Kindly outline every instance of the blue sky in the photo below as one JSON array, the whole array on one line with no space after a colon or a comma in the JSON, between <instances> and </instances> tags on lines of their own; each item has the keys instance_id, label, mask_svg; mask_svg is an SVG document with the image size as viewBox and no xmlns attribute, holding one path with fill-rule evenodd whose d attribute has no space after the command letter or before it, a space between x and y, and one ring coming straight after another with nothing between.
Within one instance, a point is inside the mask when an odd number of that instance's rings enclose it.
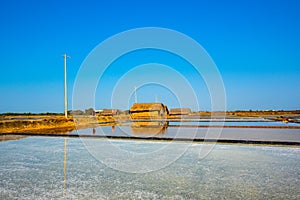
<instances>
[{"instance_id":1,"label":"blue sky","mask_svg":"<svg viewBox=\"0 0 300 200\"><path fill-rule=\"evenodd\" d=\"M72 90L76 75L82 63L91 50L101 42L111 36L126 30L143 27L162 27L172 29L183 33L194 39L204 47L216 64L222 76L226 92L228 110L285 109L300 109L300 76L300 1L285 0L205 1L167 1L156 0L146 1L131 0L123 1L93 1L89 0L81 1L37 1L31 0L25 1L13 0L11 1L1 1L0 12L0 34L1 54L0 65L1 69L0 80L0 112L63 112L63 58L60 56L66 52L72 56L68 63L68 72L69 96L72 97ZM115 82L119 72L116 68L112 67L109 73L103 78L108 87L100 86L96 96L96 108L110 107L110 88ZM171 94L155 87L148 86L139 90L141 101L153 101L157 95L158 100L165 101L169 107L175 107L179 105ZM200 104L200 110L210 110L210 99L202 80L194 80L192 71L182 69L182 73L194 84ZM186 99L184 106L194 107ZM124 104L120 109L127 109Z\"/></svg>"}]
</instances>

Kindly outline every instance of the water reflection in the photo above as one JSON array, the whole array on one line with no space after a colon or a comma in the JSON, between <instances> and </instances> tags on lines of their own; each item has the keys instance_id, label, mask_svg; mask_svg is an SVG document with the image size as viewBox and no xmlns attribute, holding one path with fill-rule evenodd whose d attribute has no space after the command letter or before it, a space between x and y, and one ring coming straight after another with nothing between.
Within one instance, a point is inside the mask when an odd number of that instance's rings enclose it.
<instances>
[{"instance_id":1,"label":"water reflection","mask_svg":"<svg viewBox=\"0 0 300 200\"><path fill-rule=\"evenodd\" d=\"M285 126L300 126L300 123L287 123L276 121L225 121L222 123L221 124L222 121L210 120L205 121L203 120L201 121L171 121L169 125L172 126L182 126L186 127L193 126L218 126L222 125L226 126L239 127L248 126L246 127L257 126L262 126L267 128L268 127L272 126L276 127Z\"/></svg>"},{"instance_id":2,"label":"water reflection","mask_svg":"<svg viewBox=\"0 0 300 200\"><path fill-rule=\"evenodd\" d=\"M166 121L141 121L137 122L133 122L130 127L133 134L138 135L140 134L152 136L159 135L161 135L166 132L169 123Z\"/></svg>"},{"instance_id":3,"label":"water reflection","mask_svg":"<svg viewBox=\"0 0 300 200\"><path fill-rule=\"evenodd\" d=\"M67 138L64 138L64 162L63 160L64 164L64 183L63 192L63 196L67 195L66 194L67 180Z\"/></svg>"},{"instance_id":4,"label":"water reflection","mask_svg":"<svg viewBox=\"0 0 300 200\"><path fill-rule=\"evenodd\" d=\"M27 138L27 136L15 135L0 135L0 142L2 142L12 140L18 140L22 139Z\"/></svg>"}]
</instances>

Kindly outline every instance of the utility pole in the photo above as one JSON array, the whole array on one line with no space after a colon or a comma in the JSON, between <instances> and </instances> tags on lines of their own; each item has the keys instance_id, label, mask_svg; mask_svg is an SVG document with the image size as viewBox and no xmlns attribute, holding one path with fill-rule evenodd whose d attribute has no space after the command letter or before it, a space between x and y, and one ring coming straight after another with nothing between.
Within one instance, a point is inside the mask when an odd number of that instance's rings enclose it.
<instances>
[{"instance_id":1,"label":"utility pole","mask_svg":"<svg viewBox=\"0 0 300 200\"><path fill-rule=\"evenodd\" d=\"M67 60L66 62L67 58L71 58L71 57L66 55L66 54L63 55L64 59L64 110L66 120L68 117L68 105L67 90Z\"/></svg>"}]
</instances>

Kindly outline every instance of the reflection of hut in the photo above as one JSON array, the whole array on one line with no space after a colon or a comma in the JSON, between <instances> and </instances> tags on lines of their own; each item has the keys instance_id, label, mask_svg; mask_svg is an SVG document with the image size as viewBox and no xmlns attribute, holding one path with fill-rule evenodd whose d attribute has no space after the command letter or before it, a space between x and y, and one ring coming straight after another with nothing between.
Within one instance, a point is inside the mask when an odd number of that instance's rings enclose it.
<instances>
[{"instance_id":1,"label":"reflection of hut","mask_svg":"<svg viewBox=\"0 0 300 200\"><path fill-rule=\"evenodd\" d=\"M143 134L150 135L163 134L166 130L168 127L168 122L164 121L149 122L149 121L147 122L133 122L131 126L131 130L133 134Z\"/></svg>"},{"instance_id":2,"label":"reflection of hut","mask_svg":"<svg viewBox=\"0 0 300 200\"><path fill-rule=\"evenodd\" d=\"M169 115L189 115L191 113L191 109L189 108L173 108L175 109L170 109Z\"/></svg>"},{"instance_id":3,"label":"reflection of hut","mask_svg":"<svg viewBox=\"0 0 300 200\"><path fill-rule=\"evenodd\" d=\"M102 116L111 116L118 115L120 112L120 110L116 109L103 109L101 113L99 114Z\"/></svg>"},{"instance_id":4,"label":"reflection of hut","mask_svg":"<svg viewBox=\"0 0 300 200\"><path fill-rule=\"evenodd\" d=\"M130 109L130 115L132 119L157 119L166 118L168 111L167 107L164 104L160 103L135 103Z\"/></svg>"}]
</instances>

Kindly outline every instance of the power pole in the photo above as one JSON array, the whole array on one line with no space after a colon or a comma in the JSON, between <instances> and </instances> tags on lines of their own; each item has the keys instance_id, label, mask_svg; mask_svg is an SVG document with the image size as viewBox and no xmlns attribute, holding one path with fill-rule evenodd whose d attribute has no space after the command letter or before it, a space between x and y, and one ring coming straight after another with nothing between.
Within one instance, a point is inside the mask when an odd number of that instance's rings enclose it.
<instances>
[{"instance_id":1,"label":"power pole","mask_svg":"<svg viewBox=\"0 0 300 200\"><path fill-rule=\"evenodd\" d=\"M66 62L67 58L71 58L71 57L66 55L66 54L63 55L64 59L64 110L66 120L68 117L68 105L67 90L67 60Z\"/></svg>"}]
</instances>

